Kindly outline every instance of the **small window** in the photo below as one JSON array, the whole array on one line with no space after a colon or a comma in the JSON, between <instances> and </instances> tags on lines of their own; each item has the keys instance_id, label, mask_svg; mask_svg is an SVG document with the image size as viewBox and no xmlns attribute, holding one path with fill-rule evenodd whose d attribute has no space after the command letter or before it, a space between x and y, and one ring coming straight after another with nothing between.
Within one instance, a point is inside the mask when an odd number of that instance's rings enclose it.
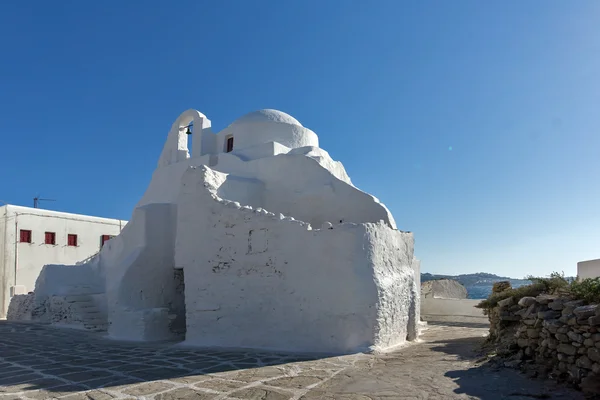
<instances>
[{"instance_id":1,"label":"small window","mask_svg":"<svg viewBox=\"0 0 600 400\"><path fill-rule=\"evenodd\" d=\"M45 244L55 245L56 244L55 239L55 232L45 232Z\"/></svg>"},{"instance_id":2,"label":"small window","mask_svg":"<svg viewBox=\"0 0 600 400\"><path fill-rule=\"evenodd\" d=\"M233 146L234 138L231 136L226 139L226 152L231 152L233 150Z\"/></svg>"},{"instance_id":3,"label":"small window","mask_svg":"<svg viewBox=\"0 0 600 400\"><path fill-rule=\"evenodd\" d=\"M68 234L68 246L78 246L77 239L78 239L76 234Z\"/></svg>"},{"instance_id":4,"label":"small window","mask_svg":"<svg viewBox=\"0 0 600 400\"><path fill-rule=\"evenodd\" d=\"M105 243L113 237L114 236L108 235L102 235L101 238L101 247L104 246Z\"/></svg>"},{"instance_id":5,"label":"small window","mask_svg":"<svg viewBox=\"0 0 600 400\"><path fill-rule=\"evenodd\" d=\"M31 243L32 238L32 234L31 230L25 230L21 229L20 232L20 242L27 243Z\"/></svg>"}]
</instances>

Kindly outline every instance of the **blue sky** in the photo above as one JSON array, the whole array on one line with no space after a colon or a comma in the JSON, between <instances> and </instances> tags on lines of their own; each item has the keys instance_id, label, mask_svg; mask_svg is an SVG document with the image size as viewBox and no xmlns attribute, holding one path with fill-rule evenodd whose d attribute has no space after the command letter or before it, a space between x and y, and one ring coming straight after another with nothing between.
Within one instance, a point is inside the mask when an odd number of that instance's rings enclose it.
<instances>
[{"instance_id":1,"label":"blue sky","mask_svg":"<svg viewBox=\"0 0 600 400\"><path fill-rule=\"evenodd\" d=\"M320 136L321 146L344 165L357 186L381 199L392 211L401 229L413 231L424 271L436 273L466 273L482 271L517 277L561 271L574 275L577 261L600 257L600 1L432 1L428 2L335 0L275 1L127 1L28 1L0 3L0 132L3 150L0 159L0 201L29 206L36 194L58 200L43 205L49 209L127 219L149 182L170 125L181 112L192 107L208 115L217 131L248 111L272 107L289 113Z\"/></svg>"}]
</instances>

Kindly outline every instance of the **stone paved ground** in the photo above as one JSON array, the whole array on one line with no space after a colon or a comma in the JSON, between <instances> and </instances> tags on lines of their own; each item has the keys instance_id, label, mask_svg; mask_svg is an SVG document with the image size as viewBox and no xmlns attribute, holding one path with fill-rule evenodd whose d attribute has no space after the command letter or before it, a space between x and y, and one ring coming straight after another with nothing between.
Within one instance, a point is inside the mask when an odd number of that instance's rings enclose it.
<instances>
[{"instance_id":1,"label":"stone paved ground","mask_svg":"<svg viewBox=\"0 0 600 400\"><path fill-rule=\"evenodd\" d=\"M108 341L93 333L22 323L0 321L0 400L13 399L149 399L162 400L181 399L212 400L223 399L300 400L333 399L349 400L402 399L508 399L517 400L541 398L578 400L582 398L579 393L558 388L549 382L531 381L508 368L498 371L476 364L476 349L488 329L481 325L470 327L432 324L424 333L422 342L405 347L391 354L377 356L360 354L338 357L318 358L256 352L229 352L182 348L171 344L139 344Z\"/></svg>"}]
</instances>

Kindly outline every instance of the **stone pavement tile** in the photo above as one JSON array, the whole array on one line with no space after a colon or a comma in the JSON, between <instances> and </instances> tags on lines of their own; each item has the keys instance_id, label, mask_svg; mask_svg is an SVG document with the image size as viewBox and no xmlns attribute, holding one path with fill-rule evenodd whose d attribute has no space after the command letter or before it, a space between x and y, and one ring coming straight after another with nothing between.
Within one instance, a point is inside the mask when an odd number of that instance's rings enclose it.
<instances>
[{"instance_id":1,"label":"stone pavement tile","mask_svg":"<svg viewBox=\"0 0 600 400\"><path fill-rule=\"evenodd\" d=\"M254 357L246 357L233 361L236 363L241 363L254 364L258 366L260 363L260 358Z\"/></svg>"},{"instance_id":2,"label":"stone pavement tile","mask_svg":"<svg viewBox=\"0 0 600 400\"><path fill-rule=\"evenodd\" d=\"M194 354L181 358L180 361L186 360L184 361L186 362L193 362L210 361L214 361L215 359L216 358L212 357L202 354Z\"/></svg>"},{"instance_id":3,"label":"stone pavement tile","mask_svg":"<svg viewBox=\"0 0 600 400\"><path fill-rule=\"evenodd\" d=\"M83 358L71 355L60 355L53 358L52 361L64 363L72 362L73 361L80 360Z\"/></svg>"},{"instance_id":4,"label":"stone pavement tile","mask_svg":"<svg viewBox=\"0 0 600 400\"><path fill-rule=\"evenodd\" d=\"M0 357L5 358L12 356L17 356L25 354L20 350L12 349L5 350L7 349L3 349L0 353Z\"/></svg>"},{"instance_id":5,"label":"stone pavement tile","mask_svg":"<svg viewBox=\"0 0 600 400\"><path fill-rule=\"evenodd\" d=\"M174 368L158 367L159 368L154 368L136 371L128 372L127 375L145 380L164 380L173 378L186 376L190 374L189 370L183 369Z\"/></svg>"},{"instance_id":6,"label":"stone pavement tile","mask_svg":"<svg viewBox=\"0 0 600 400\"><path fill-rule=\"evenodd\" d=\"M40 370L40 373L41 372L48 375L61 376L78 372L81 372L90 371L89 369L81 367L59 367L57 368Z\"/></svg>"},{"instance_id":7,"label":"stone pavement tile","mask_svg":"<svg viewBox=\"0 0 600 400\"><path fill-rule=\"evenodd\" d=\"M277 378L268 382L268 386L273 386L285 388L292 388L299 389L306 388L321 382L323 379L311 376L294 376L292 377L285 377Z\"/></svg>"},{"instance_id":8,"label":"stone pavement tile","mask_svg":"<svg viewBox=\"0 0 600 400\"><path fill-rule=\"evenodd\" d=\"M44 363L36 365L31 366L31 368L38 370L46 370L50 369L61 368L65 366L65 363L49 362L48 363Z\"/></svg>"},{"instance_id":9,"label":"stone pavement tile","mask_svg":"<svg viewBox=\"0 0 600 400\"><path fill-rule=\"evenodd\" d=\"M254 363L248 363L232 362L234 369L244 370L247 369L254 368L258 367L258 365Z\"/></svg>"},{"instance_id":10,"label":"stone pavement tile","mask_svg":"<svg viewBox=\"0 0 600 400\"><path fill-rule=\"evenodd\" d=\"M59 398L62 400L110 400L118 397L117 395L113 395L97 390L90 391L77 393Z\"/></svg>"},{"instance_id":11,"label":"stone pavement tile","mask_svg":"<svg viewBox=\"0 0 600 400\"><path fill-rule=\"evenodd\" d=\"M112 371L117 371L125 373L133 371L145 370L150 369L157 368L154 366L145 364L135 363L128 364L130 363L127 364L109 368Z\"/></svg>"},{"instance_id":12,"label":"stone pavement tile","mask_svg":"<svg viewBox=\"0 0 600 400\"><path fill-rule=\"evenodd\" d=\"M83 359L67 362L67 364L74 366L94 366L99 363L105 362L105 360L103 359L93 358L89 358L87 359Z\"/></svg>"},{"instance_id":13,"label":"stone pavement tile","mask_svg":"<svg viewBox=\"0 0 600 400\"><path fill-rule=\"evenodd\" d=\"M96 364L91 365L90 367L93 368L112 368L122 366L127 364L126 362L120 361L103 361L103 362Z\"/></svg>"},{"instance_id":14,"label":"stone pavement tile","mask_svg":"<svg viewBox=\"0 0 600 400\"><path fill-rule=\"evenodd\" d=\"M158 366L174 367L180 363L175 363L170 361L164 360L158 360L148 359L146 360L136 360L136 362L142 362L147 365Z\"/></svg>"},{"instance_id":15,"label":"stone pavement tile","mask_svg":"<svg viewBox=\"0 0 600 400\"><path fill-rule=\"evenodd\" d=\"M265 365L270 365L279 364L283 363L282 358L278 357L260 357L260 362ZM293 362L295 361L291 361L289 362Z\"/></svg>"},{"instance_id":16,"label":"stone pavement tile","mask_svg":"<svg viewBox=\"0 0 600 400\"><path fill-rule=\"evenodd\" d=\"M216 358L222 360L234 360L246 358L246 354L242 352L224 352L222 353L218 353L213 356Z\"/></svg>"},{"instance_id":17,"label":"stone pavement tile","mask_svg":"<svg viewBox=\"0 0 600 400\"><path fill-rule=\"evenodd\" d=\"M17 375L28 374L33 372L32 370L18 367L13 367L11 368L7 368L0 372L0 379L5 378L9 378Z\"/></svg>"},{"instance_id":18,"label":"stone pavement tile","mask_svg":"<svg viewBox=\"0 0 600 400\"><path fill-rule=\"evenodd\" d=\"M22 400L23 398L23 396L19 394L0 394L0 400Z\"/></svg>"},{"instance_id":19,"label":"stone pavement tile","mask_svg":"<svg viewBox=\"0 0 600 400\"><path fill-rule=\"evenodd\" d=\"M159 394L154 397L154 400L210 400L214 399L218 395L214 394L211 394L188 388L180 388Z\"/></svg>"},{"instance_id":20,"label":"stone pavement tile","mask_svg":"<svg viewBox=\"0 0 600 400\"><path fill-rule=\"evenodd\" d=\"M90 389L105 388L110 389L111 387L128 385L140 383L144 382L143 380L131 377L113 376L106 376L108 377L98 378L80 383Z\"/></svg>"},{"instance_id":21,"label":"stone pavement tile","mask_svg":"<svg viewBox=\"0 0 600 400\"><path fill-rule=\"evenodd\" d=\"M63 385L66 383L58 379L50 378L43 378L23 383L11 385L6 385L0 386L0 393L15 393L23 391L32 390L45 389L57 386Z\"/></svg>"},{"instance_id":22,"label":"stone pavement tile","mask_svg":"<svg viewBox=\"0 0 600 400\"><path fill-rule=\"evenodd\" d=\"M263 387L251 387L230 394L230 398L240 399L247 400L288 400L292 398L294 394L286 392Z\"/></svg>"},{"instance_id":23,"label":"stone pavement tile","mask_svg":"<svg viewBox=\"0 0 600 400\"><path fill-rule=\"evenodd\" d=\"M324 379L331 377L334 373L336 371L332 370L319 369L315 369L309 368L311 369L307 369L299 371L293 374L296 376L313 377Z\"/></svg>"},{"instance_id":24,"label":"stone pavement tile","mask_svg":"<svg viewBox=\"0 0 600 400\"><path fill-rule=\"evenodd\" d=\"M228 364L220 364L203 369L204 374L205 373L215 373L228 372L233 370L237 370L232 365Z\"/></svg>"},{"instance_id":25,"label":"stone pavement tile","mask_svg":"<svg viewBox=\"0 0 600 400\"><path fill-rule=\"evenodd\" d=\"M300 397L299 400L376 400L376 398L371 396L367 396L360 394L347 394L329 393L325 391L315 391L311 390L310 392ZM433 398L429 397L426 399L430 400ZM412 399L417 399L417 397L412 397ZM450 398L446 398L446 400L450 400ZM391 397L390 400L394 400ZM397 396L396 398L401 398Z\"/></svg>"},{"instance_id":26,"label":"stone pavement tile","mask_svg":"<svg viewBox=\"0 0 600 400\"><path fill-rule=\"evenodd\" d=\"M221 363L217 361L213 361L211 362L200 362L181 364L182 367L187 369L194 370L203 370L209 368L216 367Z\"/></svg>"},{"instance_id":27,"label":"stone pavement tile","mask_svg":"<svg viewBox=\"0 0 600 400\"><path fill-rule=\"evenodd\" d=\"M195 384L194 386L200 389L207 389L216 391L221 392L228 392L233 390L238 389L247 385L248 384L244 382L240 382L230 381L226 380L217 378L212 378L214 379L205 380L201 382Z\"/></svg>"},{"instance_id":28,"label":"stone pavement tile","mask_svg":"<svg viewBox=\"0 0 600 400\"><path fill-rule=\"evenodd\" d=\"M27 355L26 355L21 356L5 357L4 360L5 360L12 363L17 363L23 365L27 365L40 364L49 362L49 359L43 358L44 357L39 357Z\"/></svg>"},{"instance_id":29,"label":"stone pavement tile","mask_svg":"<svg viewBox=\"0 0 600 400\"><path fill-rule=\"evenodd\" d=\"M197 353L189 351L188 351L173 351L169 352L164 352L163 354L166 356L176 358L183 358L193 356Z\"/></svg>"},{"instance_id":30,"label":"stone pavement tile","mask_svg":"<svg viewBox=\"0 0 600 400\"><path fill-rule=\"evenodd\" d=\"M78 392L86 390L85 386L77 385L65 385L47 389L46 389L29 392L27 393L27 397L35 400L46 400L55 399L64 396L74 394Z\"/></svg>"},{"instance_id":31,"label":"stone pavement tile","mask_svg":"<svg viewBox=\"0 0 600 400\"><path fill-rule=\"evenodd\" d=\"M134 357L130 356L129 356L117 354L111 354L104 357L103 358L104 361L127 361Z\"/></svg>"},{"instance_id":32,"label":"stone pavement tile","mask_svg":"<svg viewBox=\"0 0 600 400\"><path fill-rule=\"evenodd\" d=\"M269 367L265 367L242 370L233 371L224 375L228 379L236 380L248 383L271 378L281 377L285 374L283 371L275 367Z\"/></svg>"},{"instance_id":33,"label":"stone pavement tile","mask_svg":"<svg viewBox=\"0 0 600 400\"><path fill-rule=\"evenodd\" d=\"M61 378L66 379L72 382L76 383L88 381L93 380L99 378L104 378L113 377L116 381L117 377L112 371L96 370L87 370L89 371L76 372L69 374L62 375Z\"/></svg>"},{"instance_id":34,"label":"stone pavement tile","mask_svg":"<svg viewBox=\"0 0 600 400\"><path fill-rule=\"evenodd\" d=\"M174 378L169 379L169 381L188 385L203 381L214 379L211 375L197 374L199 375L192 375Z\"/></svg>"},{"instance_id":35,"label":"stone pavement tile","mask_svg":"<svg viewBox=\"0 0 600 400\"><path fill-rule=\"evenodd\" d=\"M128 395L137 396L144 396L164 391L175 387L174 384L161 381L155 381L153 382L148 382L144 383L125 389L121 390L121 392Z\"/></svg>"},{"instance_id":36,"label":"stone pavement tile","mask_svg":"<svg viewBox=\"0 0 600 400\"><path fill-rule=\"evenodd\" d=\"M31 381L38 379L45 378L42 375L34 373L30 373L26 374L23 374L15 376L0 378L0 386L15 384L28 382Z\"/></svg>"}]
</instances>

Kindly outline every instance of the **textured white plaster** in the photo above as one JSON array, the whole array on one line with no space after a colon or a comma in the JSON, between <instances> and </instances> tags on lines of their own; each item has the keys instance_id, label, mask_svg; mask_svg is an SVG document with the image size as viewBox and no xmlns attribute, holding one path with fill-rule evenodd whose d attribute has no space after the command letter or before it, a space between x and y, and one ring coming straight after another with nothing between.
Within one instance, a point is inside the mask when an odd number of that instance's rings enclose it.
<instances>
[{"instance_id":1,"label":"textured white plaster","mask_svg":"<svg viewBox=\"0 0 600 400\"><path fill-rule=\"evenodd\" d=\"M12 297L7 313L7 320L15 320L28 321L32 319L31 313L34 307L34 294L20 294Z\"/></svg>"},{"instance_id":2,"label":"textured white plaster","mask_svg":"<svg viewBox=\"0 0 600 400\"><path fill-rule=\"evenodd\" d=\"M324 225L333 229L309 230L310 224L288 217L266 215L234 202L219 200L215 194L226 180L224 175L205 167L189 169L184 176L178 208L177 236L175 253L176 265L184 267L186 284L187 343L205 346L244 347L299 351L344 352L385 349L415 338L419 304L412 266L413 235L393 230L383 224L358 224ZM210 230L211 236L202 236L201 232Z\"/></svg>"},{"instance_id":3,"label":"textured white plaster","mask_svg":"<svg viewBox=\"0 0 600 400\"><path fill-rule=\"evenodd\" d=\"M173 124L149 186L120 235L110 240L96 257L77 267L48 266L38 281L36 295L50 296L73 292L77 288L96 294L93 300L108 317L110 338L131 340L162 340L174 335L173 321L186 320L186 342L195 345L325 352L384 351L417 337L420 308L412 234L399 231L388 209L374 197L353 186L342 164L332 159L326 151L319 149L317 135L286 114L271 110L264 110L245 116L217 134L212 133L209 120L196 110L187 110ZM226 154L223 147L226 135L234 135L234 151ZM193 138L191 157L185 129L191 122ZM64 278L69 268L82 268L72 277ZM182 291L181 270L185 284L185 303L181 298ZM86 279L95 281L85 288Z\"/></svg>"},{"instance_id":4,"label":"textured white plaster","mask_svg":"<svg viewBox=\"0 0 600 400\"><path fill-rule=\"evenodd\" d=\"M239 118L231 124L234 125L240 125L250 123L254 123L258 122L262 123L267 122L274 122L295 125L302 127L302 124L296 119L290 115L281 111L272 109L264 109L251 112Z\"/></svg>"}]
</instances>

